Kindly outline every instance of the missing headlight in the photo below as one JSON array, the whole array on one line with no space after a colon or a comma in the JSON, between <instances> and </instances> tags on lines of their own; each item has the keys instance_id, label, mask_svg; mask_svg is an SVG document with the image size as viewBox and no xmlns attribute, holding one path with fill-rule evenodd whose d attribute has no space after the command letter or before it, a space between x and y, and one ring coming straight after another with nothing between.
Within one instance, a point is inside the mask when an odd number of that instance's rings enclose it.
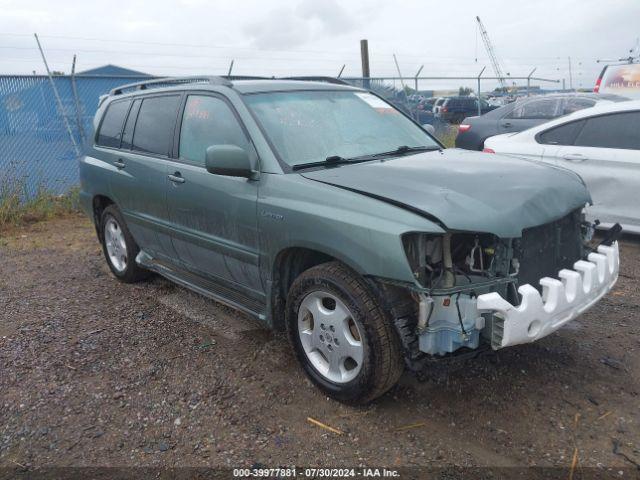
<instances>
[{"instance_id":1,"label":"missing headlight","mask_svg":"<svg viewBox=\"0 0 640 480\"><path fill-rule=\"evenodd\" d=\"M506 248L499 238L491 234L477 233L449 233L441 236L417 233L404 235L403 240L405 251L415 277L422 286L431 289L449 288L501 276L509 276L509 265L502 260L506 253Z\"/></svg>"}]
</instances>

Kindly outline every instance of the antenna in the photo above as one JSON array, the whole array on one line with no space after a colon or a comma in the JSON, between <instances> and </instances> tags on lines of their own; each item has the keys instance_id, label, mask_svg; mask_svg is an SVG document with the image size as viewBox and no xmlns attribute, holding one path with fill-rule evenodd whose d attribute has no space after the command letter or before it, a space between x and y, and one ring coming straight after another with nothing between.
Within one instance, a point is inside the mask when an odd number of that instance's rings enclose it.
<instances>
[{"instance_id":1,"label":"antenna","mask_svg":"<svg viewBox=\"0 0 640 480\"><path fill-rule=\"evenodd\" d=\"M479 16L476 16L476 18L486 50L492 64L493 69L502 89L506 90L507 87L504 74L503 73L499 63L494 49L489 38L488 33L485 28Z\"/></svg>"}]
</instances>

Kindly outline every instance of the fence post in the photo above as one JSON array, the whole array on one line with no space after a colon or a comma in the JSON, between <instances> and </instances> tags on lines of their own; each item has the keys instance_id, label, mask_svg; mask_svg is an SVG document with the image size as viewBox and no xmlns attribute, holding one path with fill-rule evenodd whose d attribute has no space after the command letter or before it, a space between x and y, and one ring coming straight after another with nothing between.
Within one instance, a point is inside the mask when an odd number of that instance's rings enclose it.
<instances>
[{"instance_id":1,"label":"fence post","mask_svg":"<svg viewBox=\"0 0 640 480\"><path fill-rule=\"evenodd\" d=\"M72 93L73 93L76 112L76 118L77 126L81 141L81 143L84 143L85 139L84 129L82 124L81 117L79 97L77 91L75 76L76 56L74 53L71 74L71 79Z\"/></svg>"},{"instance_id":2,"label":"fence post","mask_svg":"<svg viewBox=\"0 0 640 480\"><path fill-rule=\"evenodd\" d=\"M39 40L38 36L34 33L35 38L44 63L47 73L50 82L61 114L70 139L75 151L77 156L80 156L81 152L74 137L69 123L64 111L63 105L56 86L52 76Z\"/></svg>"},{"instance_id":3,"label":"fence post","mask_svg":"<svg viewBox=\"0 0 640 480\"><path fill-rule=\"evenodd\" d=\"M422 64L416 73L414 78L415 84L415 91L417 95L418 89L418 78L420 74L424 67Z\"/></svg>"},{"instance_id":4,"label":"fence post","mask_svg":"<svg viewBox=\"0 0 640 480\"><path fill-rule=\"evenodd\" d=\"M481 101L480 103L481 97L481 77L486 68L486 66L482 68L482 69L478 75L477 80L477 99L478 97L477 104L478 116L482 116L481 105Z\"/></svg>"},{"instance_id":5,"label":"fence post","mask_svg":"<svg viewBox=\"0 0 640 480\"><path fill-rule=\"evenodd\" d=\"M415 84L415 93L417 96L418 92L418 78L420 74L423 69L424 65L421 65L417 72L416 73L414 78ZM419 113L417 107L415 110L416 121L419 121Z\"/></svg>"},{"instance_id":6,"label":"fence post","mask_svg":"<svg viewBox=\"0 0 640 480\"><path fill-rule=\"evenodd\" d=\"M536 70L537 68L536 66L529 74L527 78L527 97L531 96L530 95L530 83L531 77Z\"/></svg>"}]
</instances>

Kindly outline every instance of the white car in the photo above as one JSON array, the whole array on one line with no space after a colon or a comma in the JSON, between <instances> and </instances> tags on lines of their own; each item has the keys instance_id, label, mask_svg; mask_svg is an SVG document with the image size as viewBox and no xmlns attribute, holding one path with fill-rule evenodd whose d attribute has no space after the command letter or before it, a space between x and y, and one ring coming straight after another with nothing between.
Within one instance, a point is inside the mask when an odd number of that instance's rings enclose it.
<instances>
[{"instance_id":1,"label":"white car","mask_svg":"<svg viewBox=\"0 0 640 480\"><path fill-rule=\"evenodd\" d=\"M633 101L601 105L579 111L518 133L498 135L487 139L485 143L485 152L515 155L570 169L580 175L591 193L594 204L586 209L590 220L600 219L601 227L609 227L617 222L628 232L640 233L640 101Z\"/></svg>"}]
</instances>

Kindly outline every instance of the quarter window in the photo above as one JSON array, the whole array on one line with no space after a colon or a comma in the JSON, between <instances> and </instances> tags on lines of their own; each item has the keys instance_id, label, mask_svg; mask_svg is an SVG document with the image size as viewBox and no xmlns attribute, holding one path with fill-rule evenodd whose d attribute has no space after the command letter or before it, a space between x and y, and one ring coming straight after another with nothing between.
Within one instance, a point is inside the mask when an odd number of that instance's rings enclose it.
<instances>
[{"instance_id":1,"label":"quarter window","mask_svg":"<svg viewBox=\"0 0 640 480\"><path fill-rule=\"evenodd\" d=\"M151 97L143 99L138 116L133 137L133 150L166 156L169 154L170 148L173 141L173 136L177 110L179 103L179 96L165 96Z\"/></svg>"},{"instance_id":2,"label":"quarter window","mask_svg":"<svg viewBox=\"0 0 640 480\"><path fill-rule=\"evenodd\" d=\"M544 144L559 145L573 145L576 137L580 132L585 123L584 119L579 121L571 122L548 130L540 134L539 137L540 143Z\"/></svg>"},{"instance_id":3,"label":"quarter window","mask_svg":"<svg viewBox=\"0 0 640 480\"><path fill-rule=\"evenodd\" d=\"M248 141L238 121L228 105L221 99L212 96L190 95L187 100L184 111L181 128L179 148L179 158L203 165L205 164L205 156L207 148L214 145L235 145L247 149Z\"/></svg>"},{"instance_id":4,"label":"quarter window","mask_svg":"<svg viewBox=\"0 0 640 480\"><path fill-rule=\"evenodd\" d=\"M131 103L130 101L118 101L110 104L107 108L96 141L97 145L107 147L119 148L120 144L122 128L128 110Z\"/></svg>"},{"instance_id":5,"label":"quarter window","mask_svg":"<svg viewBox=\"0 0 640 480\"><path fill-rule=\"evenodd\" d=\"M577 137L574 144L577 146L607 148L640 150L640 111L610 114L589 118L581 131Z\"/></svg>"}]
</instances>

